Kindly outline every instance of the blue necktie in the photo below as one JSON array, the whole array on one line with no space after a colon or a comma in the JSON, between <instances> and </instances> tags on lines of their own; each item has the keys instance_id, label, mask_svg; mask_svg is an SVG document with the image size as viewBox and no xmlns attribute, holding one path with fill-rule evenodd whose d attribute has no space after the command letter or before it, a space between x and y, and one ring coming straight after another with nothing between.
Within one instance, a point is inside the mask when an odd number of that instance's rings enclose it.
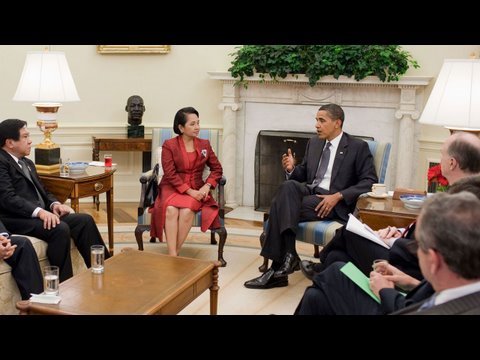
<instances>
[{"instance_id":1,"label":"blue necktie","mask_svg":"<svg viewBox=\"0 0 480 360\"><path fill-rule=\"evenodd\" d=\"M417 311L421 311L426 310L434 306L435 306L435 294L429 298L419 307Z\"/></svg>"},{"instance_id":2,"label":"blue necktie","mask_svg":"<svg viewBox=\"0 0 480 360\"><path fill-rule=\"evenodd\" d=\"M23 172L33 185L36 191L38 198L39 206L43 209L45 209L45 203L38 189L33 181L29 170L25 161L21 159L19 159L18 162L21 167Z\"/></svg>"},{"instance_id":3,"label":"blue necktie","mask_svg":"<svg viewBox=\"0 0 480 360\"><path fill-rule=\"evenodd\" d=\"M310 187L308 188L314 189L323 179L327 170L329 162L330 156L330 150L331 142L327 142L321 156L320 162L316 172L315 178L312 184L307 186Z\"/></svg>"}]
</instances>

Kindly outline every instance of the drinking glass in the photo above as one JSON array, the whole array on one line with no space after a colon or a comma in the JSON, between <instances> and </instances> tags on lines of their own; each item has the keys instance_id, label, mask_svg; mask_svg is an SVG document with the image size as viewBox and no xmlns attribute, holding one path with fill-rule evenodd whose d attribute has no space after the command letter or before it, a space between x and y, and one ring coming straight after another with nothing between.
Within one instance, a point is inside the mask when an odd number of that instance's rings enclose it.
<instances>
[{"instance_id":1,"label":"drinking glass","mask_svg":"<svg viewBox=\"0 0 480 360\"><path fill-rule=\"evenodd\" d=\"M91 248L91 269L92 273L96 274L100 274L104 272L104 271L105 249L103 245L92 245Z\"/></svg>"},{"instance_id":2,"label":"drinking glass","mask_svg":"<svg viewBox=\"0 0 480 360\"><path fill-rule=\"evenodd\" d=\"M111 168L113 163L112 160L112 155L110 154L105 154L104 157L104 166L107 168Z\"/></svg>"},{"instance_id":3,"label":"drinking glass","mask_svg":"<svg viewBox=\"0 0 480 360\"><path fill-rule=\"evenodd\" d=\"M44 293L47 295L58 295L59 293L59 267L57 266L45 266L44 269Z\"/></svg>"}]
</instances>

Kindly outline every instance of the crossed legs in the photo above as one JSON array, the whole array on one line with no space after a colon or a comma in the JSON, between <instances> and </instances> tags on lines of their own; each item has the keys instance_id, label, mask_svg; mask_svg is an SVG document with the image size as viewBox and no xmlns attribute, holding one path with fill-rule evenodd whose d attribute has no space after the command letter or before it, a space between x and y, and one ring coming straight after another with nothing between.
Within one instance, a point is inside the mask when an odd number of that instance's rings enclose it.
<instances>
[{"instance_id":1,"label":"crossed legs","mask_svg":"<svg viewBox=\"0 0 480 360\"><path fill-rule=\"evenodd\" d=\"M177 256L185 240L189 233L192 226L195 213L191 210L187 208L179 208L172 206L167 206L166 210L165 229L165 235L167 244L168 254L172 256Z\"/></svg>"}]
</instances>

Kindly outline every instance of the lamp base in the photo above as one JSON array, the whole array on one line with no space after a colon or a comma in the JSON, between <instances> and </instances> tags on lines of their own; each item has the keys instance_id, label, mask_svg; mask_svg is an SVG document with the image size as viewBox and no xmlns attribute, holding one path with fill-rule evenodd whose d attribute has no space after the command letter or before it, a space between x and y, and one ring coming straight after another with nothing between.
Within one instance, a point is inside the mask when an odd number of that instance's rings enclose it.
<instances>
[{"instance_id":1,"label":"lamp base","mask_svg":"<svg viewBox=\"0 0 480 360\"><path fill-rule=\"evenodd\" d=\"M127 137L130 138L143 138L144 136L144 126L142 125L131 125L133 126L128 126L127 131Z\"/></svg>"},{"instance_id":2,"label":"lamp base","mask_svg":"<svg viewBox=\"0 0 480 360\"><path fill-rule=\"evenodd\" d=\"M35 164L38 165L45 165L43 166L51 165L55 165L59 166L60 153L60 149L59 147L51 149L47 149L35 148Z\"/></svg>"},{"instance_id":3,"label":"lamp base","mask_svg":"<svg viewBox=\"0 0 480 360\"><path fill-rule=\"evenodd\" d=\"M40 165L36 164L35 166L38 174L50 174L59 173L60 171L60 166L59 164L53 165Z\"/></svg>"}]
</instances>

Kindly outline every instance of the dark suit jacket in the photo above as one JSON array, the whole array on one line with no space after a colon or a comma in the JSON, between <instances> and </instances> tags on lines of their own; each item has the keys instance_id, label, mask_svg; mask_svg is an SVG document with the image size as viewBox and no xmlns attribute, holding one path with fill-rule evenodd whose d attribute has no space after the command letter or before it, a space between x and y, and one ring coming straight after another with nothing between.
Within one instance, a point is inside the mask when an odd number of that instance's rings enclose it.
<instances>
[{"instance_id":1,"label":"dark suit jacket","mask_svg":"<svg viewBox=\"0 0 480 360\"><path fill-rule=\"evenodd\" d=\"M0 148L0 217L30 218L35 208L40 206L34 184L28 179L14 159L6 152ZM48 210L53 202L58 200L51 193L46 190L38 177L34 164L29 158L23 158L30 170L32 179L41 195Z\"/></svg>"},{"instance_id":2,"label":"dark suit jacket","mask_svg":"<svg viewBox=\"0 0 480 360\"><path fill-rule=\"evenodd\" d=\"M480 291L475 293L469 294L432 307L418 312L418 308L424 303L422 302L416 303L392 314L393 315L480 315Z\"/></svg>"},{"instance_id":3,"label":"dark suit jacket","mask_svg":"<svg viewBox=\"0 0 480 360\"><path fill-rule=\"evenodd\" d=\"M332 194L341 191L345 201L340 201L335 207L337 214L342 220L347 221L349 212L353 212L358 196L371 190L372 184L378 182L372 155L366 142L360 139L354 137L344 132L339 144L335 157L332 170L332 174L329 193ZM289 179L310 184L314 181L316 172L326 141L315 136L310 139L307 145L305 155L301 164L296 166Z\"/></svg>"},{"instance_id":4,"label":"dark suit jacket","mask_svg":"<svg viewBox=\"0 0 480 360\"><path fill-rule=\"evenodd\" d=\"M6 233L10 234L10 232L8 232L8 231L5 227L3 223L0 220L0 233Z\"/></svg>"},{"instance_id":5,"label":"dark suit jacket","mask_svg":"<svg viewBox=\"0 0 480 360\"><path fill-rule=\"evenodd\" d=\"M405 296L399 293L397 290L389 288L384 288L380 290L381 306L385 314L389 314L414 304L413 306L420 304L434 294L434 289L425 279L420 282L420 284L413 289Z\"/></svg>"}]
</instances>

